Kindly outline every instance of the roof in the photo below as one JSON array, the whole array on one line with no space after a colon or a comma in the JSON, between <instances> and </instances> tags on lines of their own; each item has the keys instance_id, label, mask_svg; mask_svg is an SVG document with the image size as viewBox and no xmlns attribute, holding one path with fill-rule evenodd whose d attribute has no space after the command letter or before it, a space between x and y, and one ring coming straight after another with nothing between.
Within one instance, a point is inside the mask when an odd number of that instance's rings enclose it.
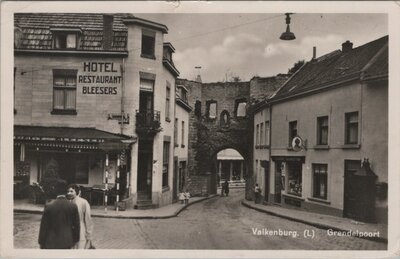
<instances>
[{"instance_id":1,"label":"roof","mask_svg":"<svg viewBox=\"0 0 400 259\"><path fill-rule=\"evenodd\" d=\"M328 54L308 62L299 70L277 91L272 100L277 100L315 90L318 90L332 84L359 79L365 67L369 64L368 76L371 76L377 73L387 75L388 52L383 50L387 48L388 36L386 36L345 52L338 50L332 52Z\"/></svg>"},{"instance_id":2,"label":"roof","mask_svg":"<svg viewBox=\"0 0 400 259\"><path fill-rule=\"evenodd\" d=\"M14 125L14 137L28 137L29 140L46 140L71 141L78 142L83 140L91 142L114 141L126 140L130 139L130 137L99 130L94 128L81 128L59 127L28 126ZM34 139L31 138L34 137Z\"/></svg>"},{"instance_id":3,"label":"roof","mask_svg":"<svg viewBox=\"0 0 400 259\"><path fill-rule=\"evenodd\" d=\"M103 14L99 13L15 13L14 18L15 28L20 28L22 32L19 49L24 49L47 50L52 49L53 35L52 30L69 29L73 31L81 31L80 44L77 49L86 50L103 50ZM127 41L127 27L122 21L123 17L128 17L133 15L125 14L108 14L113 16L113 23L112 28L113 32L111 49L108 51L126 51Z\"/></svg>"}]
</instances>

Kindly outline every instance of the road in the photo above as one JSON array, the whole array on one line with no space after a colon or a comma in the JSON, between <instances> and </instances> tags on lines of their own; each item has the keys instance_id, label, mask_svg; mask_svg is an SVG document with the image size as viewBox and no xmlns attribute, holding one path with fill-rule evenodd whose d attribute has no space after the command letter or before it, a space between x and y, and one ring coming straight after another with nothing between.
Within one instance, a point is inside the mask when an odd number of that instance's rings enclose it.
<instances>
[{"instance_id":1,"label":"road","mask_svg":"<svg viewBox=\"0 0 400 259\"><path fill-rule=\"evenodd\" d=\"M122 219L93 218L95 227L93 241L98 249L229 249L253 250L257 249L268 250L290 249L313 250L374 250L387 249L385 244L353 237L331 237L327 235L326 231L300 223L291 221L252 210L241 205L240 202L243 198L243 190L233 189L228 197L216 197L190 206L177 217L168 219L146 220ZM14 214L14 248L38 248L37 239L41 216L30 214ZM255 234L256 229L276 230L275 235ZM305 238L303 234L305 230L315 233L315 239Z\"/></svg>"}]
</instances>

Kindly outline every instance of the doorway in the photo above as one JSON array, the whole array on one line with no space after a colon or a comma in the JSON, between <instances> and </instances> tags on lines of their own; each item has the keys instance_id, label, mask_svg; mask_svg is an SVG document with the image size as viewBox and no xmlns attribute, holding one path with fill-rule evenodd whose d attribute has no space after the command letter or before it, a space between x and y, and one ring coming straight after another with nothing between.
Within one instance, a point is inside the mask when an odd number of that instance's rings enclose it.
<instances>
[{"instance_id":1,"label":"doorway","mask_svg":"<svg viewBox=\"0 0 400 259\"><path fill-rule=\"evenodd\" d=\"M152 186L152 180L153 158L153 139L139 139L139 143L138 148L139 149L138 156L138 171L137 169L138 175L137 181L138 195L138 199L143 200L151 200Z\"/></svg>"}]
</instances>

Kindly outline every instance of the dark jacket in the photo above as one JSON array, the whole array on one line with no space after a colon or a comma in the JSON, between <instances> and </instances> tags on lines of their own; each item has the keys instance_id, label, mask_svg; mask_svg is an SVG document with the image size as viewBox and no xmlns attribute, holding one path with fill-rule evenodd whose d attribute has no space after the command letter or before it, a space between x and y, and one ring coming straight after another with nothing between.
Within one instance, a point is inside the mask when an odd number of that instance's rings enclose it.
<instances>
[{"instance_id":1,"label":"dark jacket","mask_svg":"<svg viewBox=\"0 0 400 259\"><path fill-rule=\"evenodd\" d=\"M40 249L70 249L75 243L79 241L80 229L80 220L77 206L69 201L64 197L58 197L56 200L50 203L45 207L41 221L39 236Z\"/></svg>"}]
</instances>

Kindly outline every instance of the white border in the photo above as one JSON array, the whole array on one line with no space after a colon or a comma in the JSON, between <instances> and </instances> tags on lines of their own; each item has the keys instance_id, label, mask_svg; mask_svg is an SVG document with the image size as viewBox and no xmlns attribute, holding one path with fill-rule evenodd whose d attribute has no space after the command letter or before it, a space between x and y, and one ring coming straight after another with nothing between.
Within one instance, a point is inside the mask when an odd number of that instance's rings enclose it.
<instances>
[{"instance_id":1,"label":"white border","mask_svg":"<svg viewBox=\"0 0 400 259\"><path fill-rule=\"evenodd\" d=\"M219 258L236 258L240 257L263 258L297 258L301 257L314 258L368 258L395 257L400 255L400 199L399 190L400 186L399 131L399 113L400 109L398 105L400 86L400 73L399 69L400 55L399 27L400 23L400 2L394 2L283 2L160 2L98 2L47 2L1 2L1 76L0 101L1 112L0 117L1 123L0 134L1 154L0 181L1 187L0 220L0 256L9 258L20 257L26 258L61 257L106 258L130 258L134 257L147 258L202 258L206 257ZM390 71L389 88L389 210L389 236L388 251L310 251L288 250L263 250L259 251L243 250L85 250L54 251L31 249L13 249L13 221L12 184L13 138L13 98L10 98L13 87L13 12L79 12L171 13L281 13L289 12L304 13L389 13L389 67Z\"/></svg>"}]
</instances>

